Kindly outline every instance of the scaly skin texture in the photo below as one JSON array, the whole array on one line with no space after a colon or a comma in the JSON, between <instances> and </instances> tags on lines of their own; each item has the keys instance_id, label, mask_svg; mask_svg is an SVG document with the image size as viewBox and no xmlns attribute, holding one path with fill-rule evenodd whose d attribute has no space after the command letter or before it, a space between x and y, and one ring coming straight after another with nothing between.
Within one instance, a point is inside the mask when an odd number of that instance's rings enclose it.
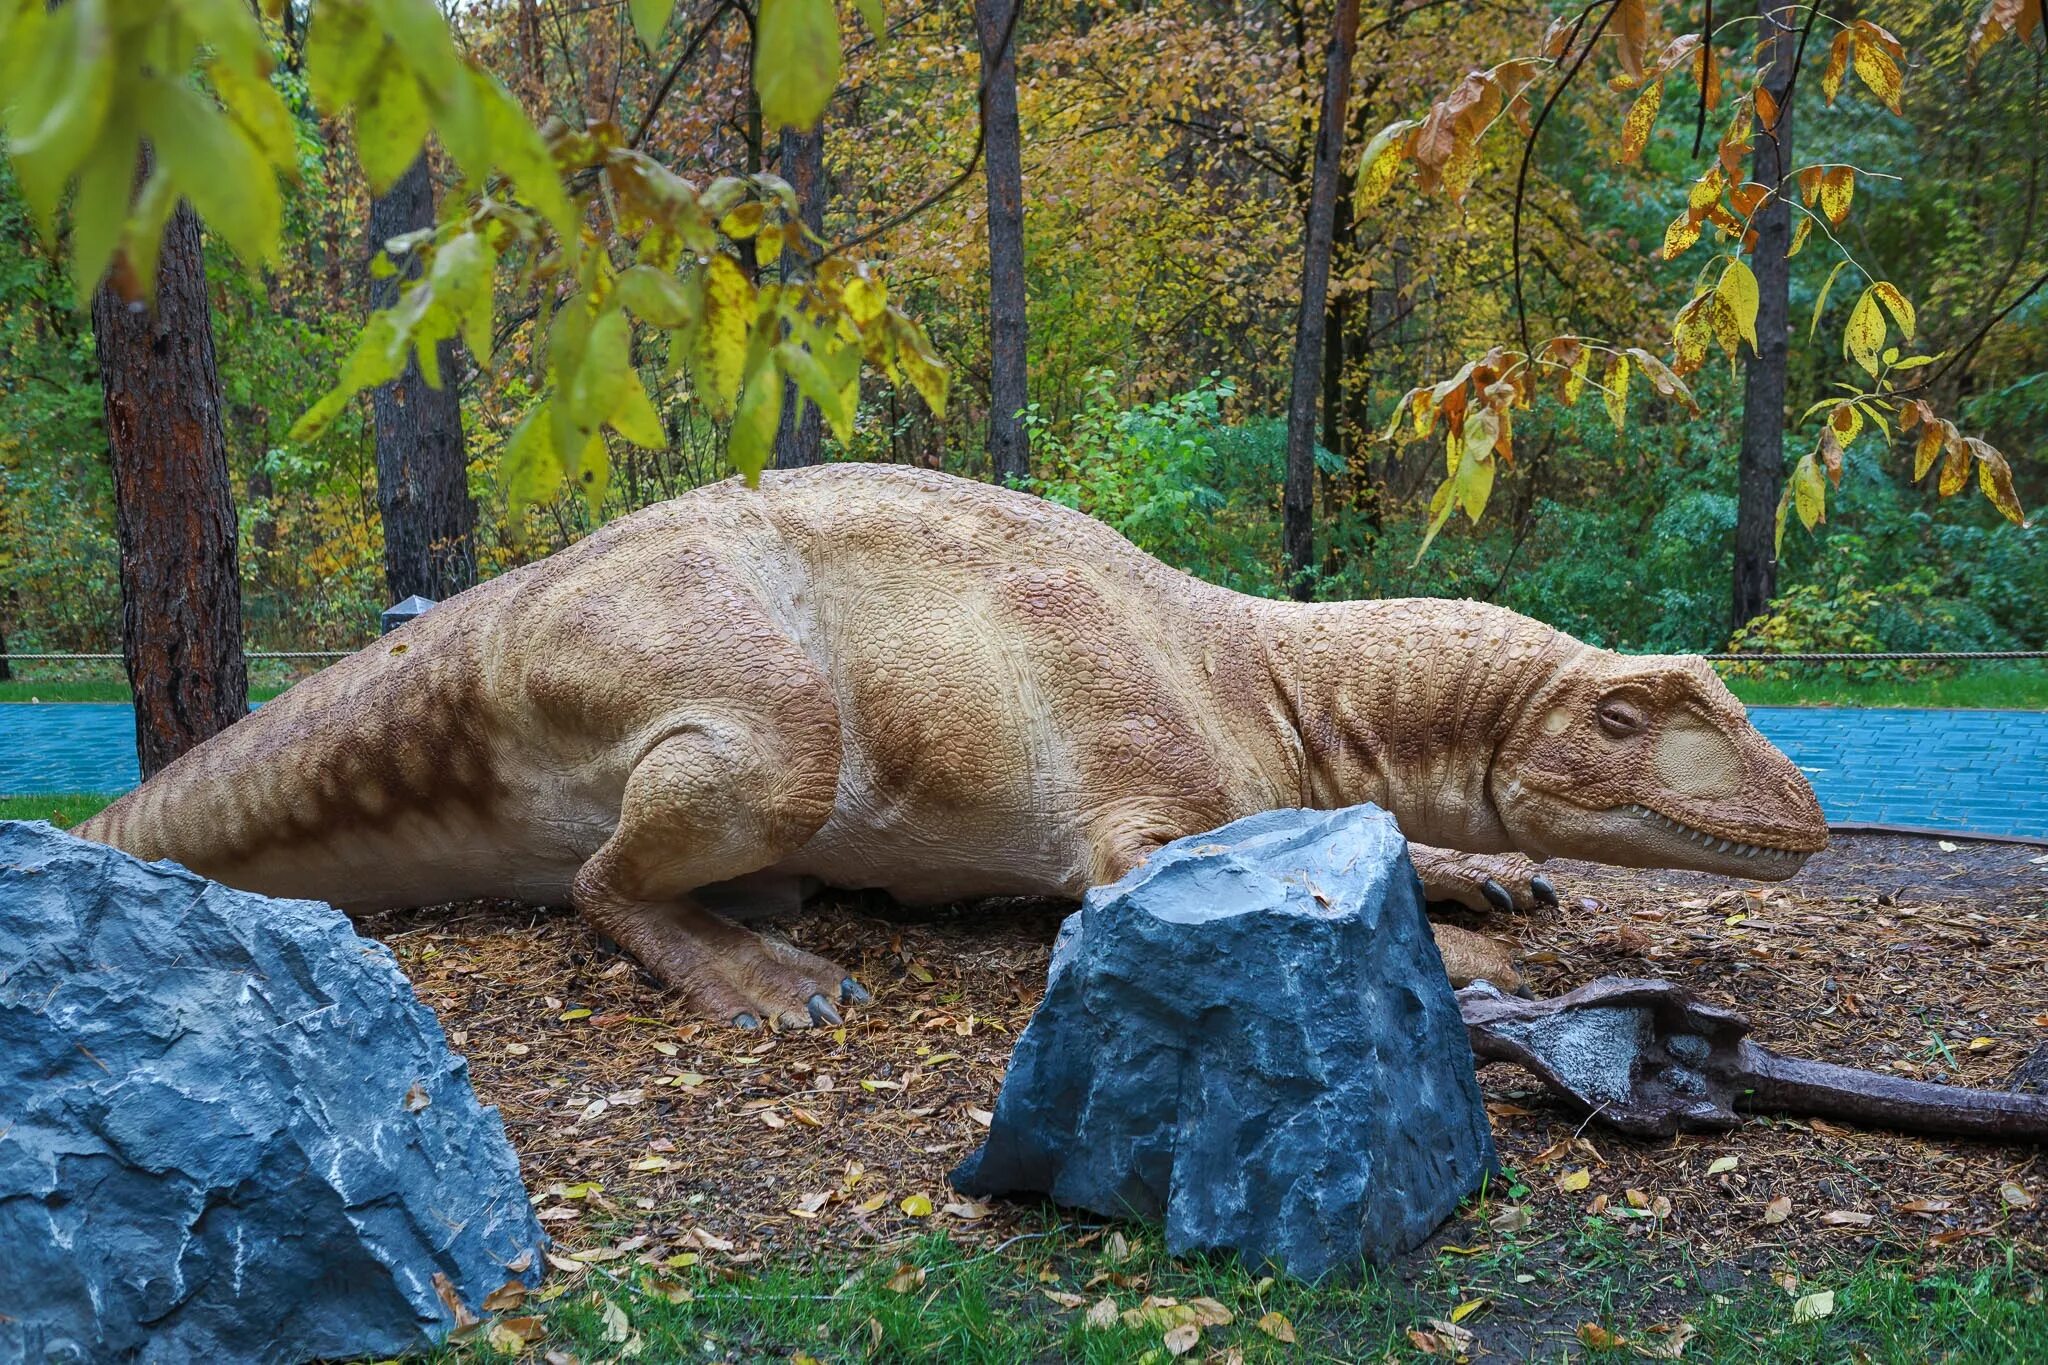
<instances>
[{"instance_id":1,"label":"scaly skin texture","mask_svg":"<svg viewBox=\"0 0 2048 1365\"><path fill-rule=\"evenodd\" d=\"M362 910L485 896L574 905L706 1014L744 1024L829 1022L859 990L837 966L741 928L706 907L790 902L804 883L883 889L911 903L1000 895L1068 896L1116 878L1165 842L1271 808L1378 802L1398 818L1431 894L1482 906L1489 879L1526 902L1536 859L1553 856L1783 878L1826 842L1812 791L1699 659L1614 656L1509 611L1477 603L1430 600L1297 604L1236 595L1163 566L1093 519L1027 495L903 467L841 465L765 474L758 492L729 481L622 519L562 553L469 590L266 705L82 826L78 833L147 858L168 857L230 885ZM1517 984L1500 944L1440 926L1451 977Z\"/></svg>"}]
</instances>

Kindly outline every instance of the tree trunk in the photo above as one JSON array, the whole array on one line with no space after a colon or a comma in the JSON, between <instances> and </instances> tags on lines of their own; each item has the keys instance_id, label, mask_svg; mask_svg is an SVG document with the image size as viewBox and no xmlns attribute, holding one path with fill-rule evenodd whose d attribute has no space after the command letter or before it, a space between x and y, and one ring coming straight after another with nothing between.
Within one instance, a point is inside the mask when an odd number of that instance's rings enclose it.
<instances>
[{"instance_id":1,"label":"tree trunk","mask_svg":"<svg viewBox=\"0 0 2048 1365\"><path fill-rule=\"evenodd\" d=\"M1746 359L1735 556L1733 570L1733 627L1739 629L1767 609L1776 589L1775 517L1784 482L1783 452L1789 340L1789 243L1792 213L1784 193L1774 193L1755 218L1757 238L1751 261L1761 292L1756 326L1760 350ZM1768 72L1764 85L1778 101L1779 114L1775 133L1758 128L1753 160L1753 178L1763 186L1780 186L1792 170L1793 113L1786 98L1798 43L1799 10L1765 0L1762 15L1762 35Z\"/></svg>"},{"instance_id":2,"label":"tree trunk","mask_svg":"<svg viewBox=\"0 0 2048 1365\"><path fill-rule=\"evenodd\" d=\"M389 600L395 603L417 594L438 602L474 584L477 575L474 539L477 510L469 491L458 382L462 351L452 339L437 347L441 388L428 386L414 359L397 379L372 390L379 505L383 529L385 570ZM369 230L371 258L388 239L434 224L433 189L424 153L385 193L371 200ZM399 275L371 280L372 307L388 307L397 300L402 282L419 274L419 254L409 254Z\"/></svg>"},{"instance_id":3,"label":"tree trunk","mask_svg":"<svg viewBox=\"0 0 2048 1365\"><path fill-rule=\"evenodd\" d=\"M801 219L812 232L822 234L826 191L823 151L824 120L808 132L786 129L781 133L780 172L796 191ZM822 418L815 405L803 400L795 384L786 382L782 418L777 430L774 467L786 469L820 464L822 460ZM782 277L785 283L808 271L813 255L809 243L799 248L786 244L781 255Z\"/></svg>"},{"instance_id":4,"label":"tree trunk","mask_svg":"<svg viewBox=\"0 0 2048 1365\"><path fill-rule=\"evenodd\" d=\"M1325 317L1343 144L1359 15L1359 0L1338 0L1326 55L1326 74L1313 167L1304 252L1301 299L1293 353L1284 496L1284 538L1290 594L1304 601L1312 592L1316 411L1323 364Z\"/></svg>"},{"instance_id":5,"label":"tree trunk","mask_svg":"<svg viewBox=\"0 0 2048 1365\"><path fill-rule=\"evenodd\" d=\"M990 265L990 407L988 445L996 479L1005 483L1024 479L1029 474L1028 441L1021 415L1027 404L1027 345L1020 131L1018 118L1015 57L1017 14L1023 0L974 0L974 14L981 54Z\"/></svg>"},{"instance_id":6,"label":"tree trunk","mask_svg":"<svg viewBox=\"0 0 2048 1365\"><path fill-rule=\"evenodd\" d=\"M138 756L144 779L247 713L247 694L235 518L221 418L219 388L198 220L188 205L180 205L164 232L155 305L125 301L108 283L94 296L93 318L116 498L125 665L135 702Z\"/></svg>"}]
</instances>

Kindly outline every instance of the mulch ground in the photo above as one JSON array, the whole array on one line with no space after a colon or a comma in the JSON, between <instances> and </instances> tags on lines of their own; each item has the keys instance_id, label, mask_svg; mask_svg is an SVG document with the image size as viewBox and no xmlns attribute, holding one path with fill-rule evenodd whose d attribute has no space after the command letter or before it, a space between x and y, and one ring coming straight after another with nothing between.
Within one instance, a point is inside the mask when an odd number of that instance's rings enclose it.
<instances>
[{"instance_id":1,"label":"mulch ground","mask_svg":"<svg viewBox=\"0 0 2048 1365\"><path fill-rule=\"evenodd\" d=\"M713 1264L843 1252L866 1255L938 1226L969 1242L992 1242L1046 1222L1040 1206L982 1206L950 1191L945 1174L980 1141L1016 1036L1037 1002L1062 905L968 906L914 916L881 900L850 895L817 902L779 927L792 941L853 967L876 998L837 1031L747 1034L700 1024L571 914L492 905L378 915L362 926L391 945L469 1063L481 1098L500 1108L562 1268L694 1253ZM1556 865L1565 906L1545 915L1462 921L1519 942L1532 987L1545 996L1607 974L1668 977L1749 1015L1758 1039L1780 1052L1997 1089L2048 1045L2048 853L2038 847L1847 835L1784 885L1739 884L1696 875ZM2012 1246L2048 1265L2048 1155L2033 1149L1865 1131L1814 1121L1756 1118L1732 1133L1649 1143L1612 1134L1551 1103L1522 1072L1497 1064L1481 1071L1501 1155L1532 1189L1507 1224L1568 1225L1590 1210L1654 1250L1747 1269L1902 1247L1929 1265L1971 1266ZM1477 1214L1444 1235L1469 1250L1491 1234Z\"/></svg>"}]
</instances>

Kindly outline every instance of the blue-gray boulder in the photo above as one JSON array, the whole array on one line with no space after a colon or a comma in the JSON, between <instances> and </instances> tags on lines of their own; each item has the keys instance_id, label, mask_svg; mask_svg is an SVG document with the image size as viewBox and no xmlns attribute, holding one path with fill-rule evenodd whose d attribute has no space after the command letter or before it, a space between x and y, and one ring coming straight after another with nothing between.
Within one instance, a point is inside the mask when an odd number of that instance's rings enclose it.
<instances>
[{"instance_id":1,"label":"blue-gray boulder","mask_svg":"<svg viewBox=\"0 0 2048 1365\"><path fill-rule=\"evenodd\" d=\"M952 1174L953 1185L970 1195L1033 1192L1104 1215L1163 1220L1170 1253L1230 1249L1304 1279L1350 1275L1422 1243L1497 1164L1465 1028L1423 912L1423 894L1393 819L1373 805L1334 811L1283 810L1258 815L1168 845L1114 885L1093 889L1058 934L1044 999L1017 1043L985 1144Z\"/></svg>"},{"instance_id":2,"label":"blue-gray boulder","mask_svg":"<svg viewBox=\"0 0 2048 1365\"><path fill-rule=\"evenodd\" d=\"M0 1361L279 1362L401 1352L442 1338L458 1318L512 1278L538 1283L544 1244L498 1113L477 1103L463 1062L383 946L363 938L329 905L236 892L169 863L150 864L37 823L0 822L0 1249Z\"/></svg>"}]
</instances>

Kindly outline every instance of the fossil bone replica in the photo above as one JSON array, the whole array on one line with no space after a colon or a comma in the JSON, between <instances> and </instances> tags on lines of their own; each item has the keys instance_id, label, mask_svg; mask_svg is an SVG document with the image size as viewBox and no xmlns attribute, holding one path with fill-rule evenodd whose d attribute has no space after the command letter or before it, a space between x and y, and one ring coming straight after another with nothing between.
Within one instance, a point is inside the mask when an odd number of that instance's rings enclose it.
<instances>
[{"instance_id":1,"label":"fossil bone replica","mask_svg":"<svg viewBox=\"0 0 2048 1365\"><path fill-rule=\"evenodd\" d=\"M1838 1118L1878 1127L2048 1144L2048 1096L1971 1089L1780 1055L1746 1038L1750 1025L1741 1015L1706 1002L1668 981L1601 978L1556 998L1539 1001L1508 999L1483 980L1457 994L1474 1053L1480 1060L1506 1060L1527 1069L1568 1101L1622 1132L1654 1137L1735 1127L1742 1109Z\"/></svg>"},{"instance_id":2,"label":"fossil bone replica","mask_svg":"<svg viewBox=\"0 0 2048 1365\"><path fill-rule=\"evenodd\" d=\"M618 520L564 551L466 591L289 691L171 765L77 831L145 858L170 858L231 886L366 910L489 896L574 906L703 1014L740 1025L833 1023L863 989L839 966L741 926L721 910L792 905L806 884L883 889L910 903L1012 895L1071 897L1117 878L1164 843L1266 809L1378 803L1398 820L1428 895L1478 908L1555 900L1534 862L1552 856L1782 880L1827 842L1810 786L1699 658L1618 656L1507 610L1474 602L1420 599L1302 604L1243 596L1167 568L1092 518L1026 494L910 468L846 464L724 482ZM1519 984L1500 943L1442 925L1437 937L1452 980Z\"/></svg>"}]
</instances>

